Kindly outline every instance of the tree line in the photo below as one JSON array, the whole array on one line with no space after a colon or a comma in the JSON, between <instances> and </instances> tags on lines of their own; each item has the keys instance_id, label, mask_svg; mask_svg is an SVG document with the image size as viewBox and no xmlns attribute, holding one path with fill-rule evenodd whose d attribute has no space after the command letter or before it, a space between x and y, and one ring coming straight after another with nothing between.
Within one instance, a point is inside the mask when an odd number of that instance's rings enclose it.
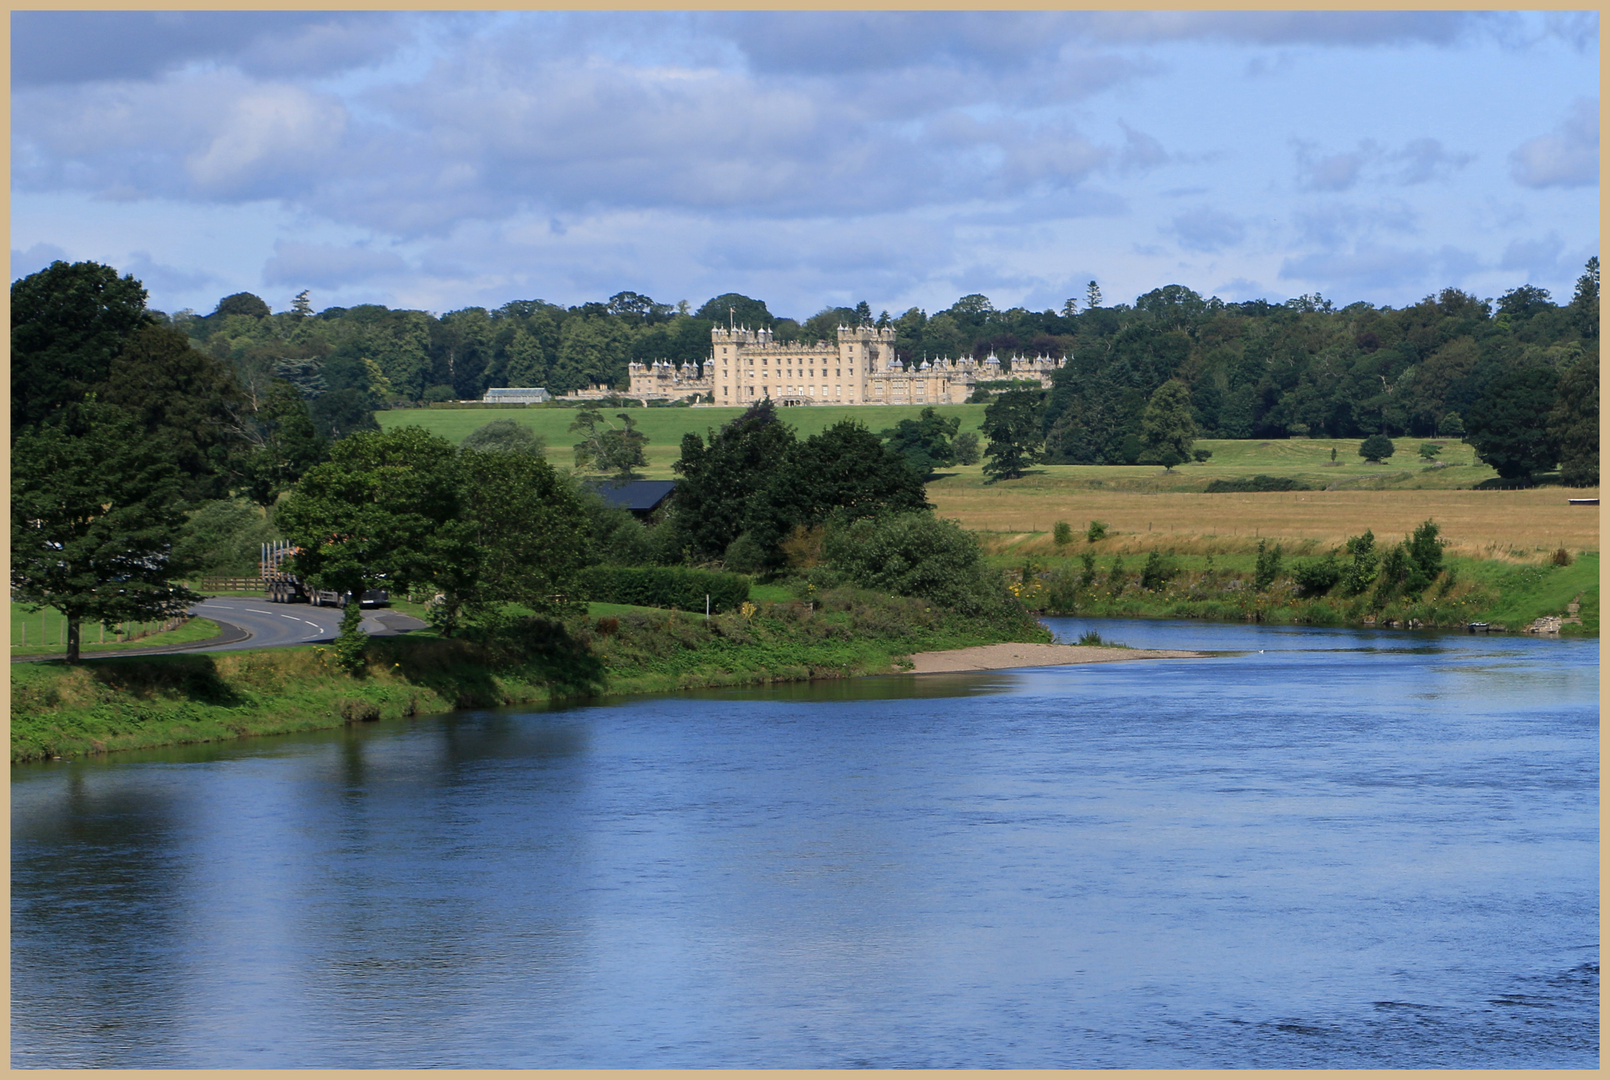
<instances>
[{"instance_id":1,"label":"tree line","mask_svg":"<svg viewBox=\"0 0 1610 1080\"><path fill-rule=\"evenodd\" d=\"M1226 305L1175 285L1141 296L1133 307L1092 308L1068 317L1074 331L1064 338L1067 361L1054 375L1049 391L1018 387L996 395L982 429L991 440L986 472L999 480L1019 476L1031 463L1175 465L1188 458L1192 438L1383 437L1463 437L1504 480L1524 482L1559 466L1563 483L1580 487L1598 484L1598 261L1590 258L1569 304L1555 305L1545 290L1523 285L1491 303L1450 288L1399 311L1357 303L1339 311L1315 296L1276 306L1260 302Z\"/></svg>"},{"instance_id":2,"label":"tree line","mask_svg":"<svg viewBox=\"0 0 1610 1080\"><path fill-rule=\"evenodd\" d=\"M1316 293L1287 300L1228 303L1176 284L1151 290L1130 303L1105 304L1096 283L1057 310L997 309L984 294L966 295L941 312L873 313L872 305L829 306L802 321L773 314L764 301L732 292L711 298L698 308L660 303L635 291L569 307L540 300L512 301L497 308L469 307L441 314L371 305L326 308L316 314L306 291L279 315L249 292L223 298L210 315L154 313L231 367L248 396L264 396L277 378L291 381L313 405L315 421L327 438L360 421L363 411L431 400L476 399L490 386L540 385L559 395L593 384L626 386L628 363L665 359L680 364L707 360L711 327L729 322L771 329L778 341L833 339L838 325L868 323L896 329L896 355L909 363L937 357L1047 355L1069 360L1067 371L1046 407L1046 447L1050 460L1072 463L1133 462L1144 404L1163 383L1177 379L1189 390L1195 424L1204 436L1224 438L1341 437L1454 435L1495 381L1518 370L1547 369L1559 374L1598 348L1597 257L1589 260L1570 300L1557 304L1548 291L1526 283L1488 300L1449 287L1402 309L1359 302L1339 307Z\"/></svg>"}]
</instances>

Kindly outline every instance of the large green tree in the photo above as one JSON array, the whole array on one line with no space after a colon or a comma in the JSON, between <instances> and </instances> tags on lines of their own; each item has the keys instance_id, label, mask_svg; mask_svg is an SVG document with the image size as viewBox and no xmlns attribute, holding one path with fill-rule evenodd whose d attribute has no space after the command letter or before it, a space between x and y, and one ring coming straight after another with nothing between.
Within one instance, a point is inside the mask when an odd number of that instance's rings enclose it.
<instances>
[{"instance_id":1,"label":"large green tree","mask_svg":"<svg viewBox=\"0 0 1610 1080\"><path fill-rule=\"evenodd\" d=\"M605 421L598 409L589 407L578 411L576 420L569 426L569 430L581 434L581 440L574 447L576 467L580 469L613 474L618 481L625 482L638 478L635 469L647 465L645 450L649 438L637 429L635 421L627 411L616 414L623 424L618 428Z\"/></svg>"},{"instance_id":2,"label":"large green tree","mask_svg":"<svg viewBox=\"0 0 1610 1080\"><path fill-rule=\"evenodd\" d=\"M152 321L145 308L146 290L130 275L119 277L115 269L93 262L68 263L57 260L46 269L13 282L11 290L11 407L13 440L29 424L42 420L56 410L81 400L86 391L107 379L112 360L135 330Z\"/></svg>"},{"instance_id":3,"label":"large green tree","mask_svg":"<svg viewBox=\"0 0 1610 1080\"><path fill-rule=\"evenodd\" d=\"M1553 468L1558 459L1558 447L1548 427L1549 413L1554 406L1558 379L1554 370L1543 367L1530 367L1507 373L1494 380L1483 397L1471 409L1466 419L1467 438L1479 457L1506 479L1529 481L1533 475Z\"/></svg>"},{"instance_id":4,"label":"large green tree","mask_svg":"<svg viewBox=\"0 0 1610 1080\"><path fill-rule=\"evenodd\" d=\"M1152 395L1141 417L1141 437L1142 447L1140 462L1144 464L1163 464L1166 470L1189 460L1196 432L1189 390L1181 380L1171 379L1162 384Z\"/></svg>"},{"instance_id":5,"label":"large green tree","mask_svg":"<svg viewBox=\"0 0 1610 1080\"><path fill-rule=\"evenodd\" d=\"M749 503L744 520L755 569L778 570L786 560L781 545L794 529L812 529L830 522L842 523L867 517L929 509L922 478L901 455L882 443L879 437L854 420L844 420L798 443L771 471L769 482Z\"/></svg>"},{"instance_id":6,"label":"large green tree","mask_svg":"<svg viewBox=\"0 0 1610 1080\"><path fill-rule=\"evenodd\" d=\"M696 558L719 560L751 521L751 505L769 484L773 470L790 462L797 441L792 429L779 419L771 399L763 399L718 430L708 431L708 440L691 431L683 436L680 458L672 466L679 476L673 522L685 548Z\"/></svg>"},{"instance_id":7,"label":"large green tree","mask_svg":"<svg viewBox=\"0 0 1610 1080\"><path fill-rule=\"evenodd\" d=\"M1008 390L995 397L986 409L980 429L989 441L985 449L986 461L983 467L984 474L992 481L1020 478L1027 469L1040 460L1044 439L1041 428L1041 411L1044 394L1039 390Z\"/></svg>"},{"instance_id":8,"label":"large green tree","mask_svg":"<svg viewBox=\"0 0 1610 1080\"><path fill-rule=\"evenodd\" d=\"M317 431L304 398L294 385L284 380L276 380L270 387L255 413L248 434L251 446L244 459L242 491L260 506L269 507L304 474L327 456L328 442Z\"/></svg>"},{"instance_id":9,"label":"large green tree","mask_svg":"<svg viewBox=\"0 0 1610 1080\"><path fill-rule=\"evenodd\" d=\"M173 543L185 521L182 476L168 447L126 411L91 398L41 423L25 425L13 438L11 468L11 585L13 598L33 610L49 604L59 610L67 620L66 659L73 664L80 658L81 627L85 622L164 618L181 614L199 598L174 580L186 569L173 558Z\"/></svg>"},{"instance_id":10,"label":"large green tree","mask_svg":"<svg viewBox=\"0 0 1610 1080\"><path fill-rule=\"evenodd\" d=\"M703 304L693 315L694 319L705 320L718 326L727 326L731 321L738 326L753 329L770 326L774 320L764 301L759 300L735 293L727 293L714 297ZM705 342L708 346L708 327Z\"/></svg>"},{"instance_id":11,"label":"large green tree","mask_svg":"<svg viewBox=\"0 0 1610 1080\"><path fill-rule=\"evenodd\" d=\"M187 335L163 326L146 325L133 332L110 363L106 384L97 392L104 402L122 409L165 448L182 478L182 495L189 504L227 496L230 479L240 479L237 455L246 449L247 405L226 365L193 348Z\"/></svg>"},{"instance_id":12,"label":"large green tree","mask_svg":"<svg viewBox=\"0 0 1610 1080\"><path fill-rule=\"evenodd\" d=\"M879 433L891 449L905 457L919 476L927 476L939 468L957 463L954 441L960 426L960 419L956 417L941 417L933 407L924 407L917 419L903 419L892 428Z\"/></svg>"},{"instance_id":13,"label":"large green tree","mask_svg":"<svg viewBox=\"0 0 1610 1080\"><path fill-rule=\"evenodd\" d=\"M408 426L385 432L357 433L332 446L329 460L311 469L277 507L276 520L283 533L298 549L294 570L317 587L350 594L340 645L343 656L355 667L363 638L359 630L359 603L364 592L376 589L402 590L475 565L476 551L471 535L473 526L462 514L457 451L451 443L418 427Z\"/></svg>"},{"instance_id":14,"label":"large green tree","mask_svg":"<svg viewBox=\"0 0 1610 1080\"><path fill-rule=\"evenodd\" d=\"M1582 358L1565 371L1558 382L1556 402L1548 418L1548 431L1558 447L1561 479L1564 484L1575 487L1597 486L1599 482L1599 365L1595 356Z\"/></svg>"},{"instance_id":15,"label":"large green tree","mask_svg":"<svg viewBox=\"0 0 1610 1080\"><path fill-rule=\"evenodd\" d=\"M451 635L462 622L496 621L505 604L514 602L545 616L577 610L573 577L586 561L588 517L578 492L541 457L523 450L465 450L459 454L460 520L469 526L470 557L439 563L433 578L442 593L433 613L437 625Z\"/></svg>"}]
</instances>

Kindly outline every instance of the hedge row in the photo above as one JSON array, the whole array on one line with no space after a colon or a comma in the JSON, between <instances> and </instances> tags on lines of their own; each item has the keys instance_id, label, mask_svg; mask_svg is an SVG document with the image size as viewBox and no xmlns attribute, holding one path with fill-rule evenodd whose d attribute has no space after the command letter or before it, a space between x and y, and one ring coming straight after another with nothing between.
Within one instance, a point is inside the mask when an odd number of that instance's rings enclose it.
<instances>
[{"instance_id":1,"label":"hedge row","mask_svg":"<svg viewBox=\"0 0 1610 1080\"><path fill-rule=\"evenodd\" d=\"M1250 478L1215 479L1204 489L1208 493L1243 492L1273 492L1314 490L1311 485L1286 477L1276 477L1263 474L1258 474Z\"/></svg>"},{"instance_id":2,"label":"hedge row","mask_svg":"<svg viewBox=\"0 0 1610 1080\"><path fill-rule=\"evenodd\" d=\"M628 567L594 566L581 571L580 585L590 601L704 612L708 594L711 612L724 612L736 609L749 598L750 581L748 576L674 567L632 568Z\"/></svg>"}]
</instances>

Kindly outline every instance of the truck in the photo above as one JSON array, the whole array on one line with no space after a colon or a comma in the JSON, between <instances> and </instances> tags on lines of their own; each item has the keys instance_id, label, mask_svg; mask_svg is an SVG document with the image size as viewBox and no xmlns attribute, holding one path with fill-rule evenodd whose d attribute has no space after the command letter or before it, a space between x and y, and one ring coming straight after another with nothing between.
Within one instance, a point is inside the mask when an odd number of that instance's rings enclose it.
<instances>
[{"instance_id":1,"label":"truck","mask_svg":"<svg viewBox=\"0 0 1610 1080\"><path fill-rule=\"evenodd\" d=\"M299 552L299 548L283 540L262 543L260 570L267 601L278 603L297 603L306 602L314 606L345 607L351 597L351 593L317 588L290 572L287 563ZM389 604L389 591L382 589L366 590L360 599L360 606L383 606Z\"/></svg>"}]
</instances>

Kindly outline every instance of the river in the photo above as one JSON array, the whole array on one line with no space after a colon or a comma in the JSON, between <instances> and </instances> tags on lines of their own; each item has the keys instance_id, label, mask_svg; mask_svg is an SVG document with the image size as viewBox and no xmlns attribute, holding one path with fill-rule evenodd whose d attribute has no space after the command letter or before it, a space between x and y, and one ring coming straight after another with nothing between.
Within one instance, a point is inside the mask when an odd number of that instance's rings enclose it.
<instances>
[{"instance_id":1,"label":"river","mask_svg":"<svg viewBox=\"0 0 1610 1080\"><path fill-rule=\"evenodd\" d=\"M474 711L305 735L13 768L11 1057L15 1067L1596 1067L1598 1060L1598 642L1141 621L1051 620L1064 640L1090 629L1133 646L1226 650L1213 658L855 681L626 699L572 708Z\"/></svg>"}]
</instances>

